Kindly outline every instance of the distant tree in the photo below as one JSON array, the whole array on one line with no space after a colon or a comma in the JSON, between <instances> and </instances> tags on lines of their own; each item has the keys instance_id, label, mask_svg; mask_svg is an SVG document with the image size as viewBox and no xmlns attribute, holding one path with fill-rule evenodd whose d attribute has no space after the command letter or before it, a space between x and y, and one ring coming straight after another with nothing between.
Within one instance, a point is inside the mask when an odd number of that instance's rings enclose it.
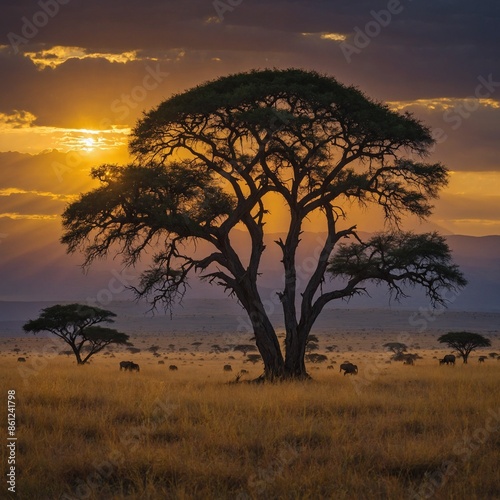
<instances>
[{"instance_id":1,"label":"distant tree","mask_svg":"<svg viewBox=\"0 0 500 500\"><path fill-rule=\"evenodd\" d=\"M306 354L306 360L307 360L313 363L320 363L328 361L328 359L326 355L315 353L309 353L311 354Z\"/></svg>"},{"instance_id":2,"label":"distant tree","mask_svg":"<svg viewBox=\"0 0 500 500\"><path fill-rule=\"evenodd\" d=\"M252 352L257 350L256 346L253 344L239 344L241 345L237 345L234 347L234 351L238 351L242 352L244 356L246 356L248 352Z\"/></svg>"},{"instance_id":3,"label":"distant tree","mask_svg":"<svg viewBox=\"0 0 500 500\"><path fill-rule=\"evenodd\" d=\"M481 347L487 347L491 346L491 341L485 337L479 334L463 331L459 332L450 332L439 337L438 342L446 344L450 347L460 353L464 363L466 364L470 353L474 350Z\"/></svg>"},{"instance_id":4,"label":"distant tree","mask_svg":"<svg viewBox=\"0 0 500 500\"><path fill-rule=\"evenodd\" d=\"M407 345L403 343L397 342L391 342L384 344L383 347L390 351L391 351L396 355L400 355L405 352L407 351Z\"/></svg>"},{"instance_id":5,"label":"distant tree","mask_svg":"<svg viewBox=\"0 0 500 500\"><path fill-rule=\"evenodd\" d=\"M70 346L79 365L85 364L90 358L111 344L132 345L128 342L129 336L110 328L95 326L100 323L111 323L116 315L110 311L91 306L75 304L57 305L43 309L38 319L28 321L23 327L25 332L37 333L47 331L57 336Z\"/></svg>"},{"instance_id":6,"label":"distant tree","mask_svg":"<svg viewBox=\"0 0 500 500\"><path fill-rule=\"evenodd\" d=\"M262 358L260 354L248 354L247 356L247 360L253 364L257 363L257 362L262 360Z\"/></svg>"},{"instance_id":7,"label":"distant tree","mask_svg":"<svg viewBox=\"0 0 500 500\"><path fill-rule=\"evenodd\" d=\"M202 345L202 342L196 341L191 344L193 346L195 346L195 350L198 351L200 346Z\"/></svg>"},{"instance_id":8,"label":"distant tree","mask_svg":"<svg viewBox=\"0 0 500 500\"><path fill-rule=\"evenodd\" d=\"M315 342L309 341L306 345L306 352L310 354L310 353L319 349L319 345Z\"/></svg>"},{"instance_id":9,"label":"distant tree","mask_svg":"<svg viewBox=\"0 0 500 500\"><path fill-rule=\"evenodd\" d=\"M132 133L130 148L136 163L121 167L105 165L93 169L92 176L101 185L69 205L63 215L64 234L62 240L70 252L84 250L86 266L110 253L118 253L128 265L134 265L155 244L158 249L151 268L145 272L135 290L138 296L169 308L186 293L188 278L194 274L222 287L239 301L248 315L264 365L266 380L308 377L304 361L306 344L314 323L328 303L366 293L366 282L386 283L396 297L404 297L403 285L422 286L433 304L445 304L444 292L465 286L465 279L452 261L445 239L436 234L417 235L399 232L401 219L407 214L423 218L431 214L432 201L447 183L448 171L442 164L418 161L428 154L434 142L430 130L409 114L401 114L367 98L359 89L342 85L333 78L298 69L257 71L227 76L173 96L142 117ZM283 311L286 335L284 354L258 285L271 207L283 203L290 215L281 222L285 236L277 240L285 280L278 295ZM381 207L391 231L362 242L355 226L347 218L350 205ZM298 275L297 254L305 222L315 217L325 233L307 281ZM238 255L233 242L242 237L248 238L249 256ZM203 242L206 253L195 252L193 242ZM352 238L357 244L340 245L346 238ZM334 279L326 282L326 273Z\"/></svg>"}]
</instances>

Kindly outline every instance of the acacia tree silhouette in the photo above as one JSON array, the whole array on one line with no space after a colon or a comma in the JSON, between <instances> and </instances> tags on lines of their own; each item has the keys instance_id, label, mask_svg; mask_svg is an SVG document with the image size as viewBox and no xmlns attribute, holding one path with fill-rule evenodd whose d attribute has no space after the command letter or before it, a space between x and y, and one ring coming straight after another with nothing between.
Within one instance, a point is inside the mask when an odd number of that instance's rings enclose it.
<instances>
[{"instance_id":1,"label":"acacia tree silhouette","mask_svg":"<svg viewBox=\"0 0 500 500\"><path fill-rule=\"evenodd\" d=\"M444 303L442 292L466 285L462 274L452 262L450 252L443 238L436 234L415 235L397 230L402 216L409 213L425 219L431 212L430 202L447 182L447 169L439 163L430 164L408 159L409 154L425 157L433 143L429 129L408 114L402 115L367 98L358 90L316 73L294 69L254 71L221 78L167 99L140 120L132 133L130 148L136 163L122 167L105 165L95 169L92 174L102 185L70 205L62 215L65 233L62 239L70 253L80 249L85 252L85 264L118 250L128 265L134 265L147 247L155 244L158 249L154 262L135 289L138 296L169 307L185 293L188 276L195 273L224 288L236 297L248 314L264 364L266 379L307 377L304 359L308 337L317 317L329 301L348 298L364 292L365 281L386 282L397 297L404 296L403 285L422 285L433 303ZM284 355L258 289L261 258L264 251L265 224L269 216L269 196L277 197L289 208L289 219L284 222L285 237L275 242L281 250L284 284L279 296L283 309L286 331ZM316 213L321 213L326 236L310 280L300 289L296 269L296 257L304 221ZM354 225L345 224L349 203L380 205L393 230L362 242ZM246 231L251 247L248 260L237 254L231 240L236 229ZM213 249L204 256L196 256L188 242L206 241ZM352 237L356 244L340 245L341 240ZM329 290L324 281L327 272L333 279Z\"/></svg>"}]
</instances>

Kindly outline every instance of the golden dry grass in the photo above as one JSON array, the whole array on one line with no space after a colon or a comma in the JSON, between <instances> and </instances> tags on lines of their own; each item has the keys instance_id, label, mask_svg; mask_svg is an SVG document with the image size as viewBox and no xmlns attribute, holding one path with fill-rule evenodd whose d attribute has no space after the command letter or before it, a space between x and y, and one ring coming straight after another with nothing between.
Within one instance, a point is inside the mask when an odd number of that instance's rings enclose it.
<instances>
[{"instance_id":1,"label":"golden dry grass","mask_svg":"<svg viewBox=\"0 0 500 500\"><path fill-rule=\"evenodd\" d=\"M438 366L436 360L423 361L412 367L394 363L369 370L378 357L349 353L350 360L361 359L359 376L341 376L337 370L313 370L314 381L273 385L227 384L234 375L222 373L222 363L199 362L181 367L178 372L168 372L168 365L141 364L141 373L118 372L117 361L100 359L92 366L76 367L70 359L54 358L34 371L29 371L30 359L23 368L28 375L23 380L14 357L3 356L0 368L2 393L15 388L17 399L18 473L17 478L18 498L54 499L58 498L120 499L124 498L171 499L279 499L376 499L427 498L482 499L500 498L500 405L498 396L500 361L488 361L483 367L475 363L453 367Z\"/></svg>"}]
</instances>

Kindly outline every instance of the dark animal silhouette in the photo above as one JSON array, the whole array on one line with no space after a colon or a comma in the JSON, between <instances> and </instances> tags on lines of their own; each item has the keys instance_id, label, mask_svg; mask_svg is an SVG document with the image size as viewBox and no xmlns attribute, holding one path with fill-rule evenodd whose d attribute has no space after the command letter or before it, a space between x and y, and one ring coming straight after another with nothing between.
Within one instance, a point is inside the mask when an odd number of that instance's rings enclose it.
<instances>
[{"instance_id":1,"label":"dark animal silhouette","mask_svg":"<svg viewBox=\"0 0 500 500\"><path fill-rule=\"evenodd\" d=\"M478 362L483 363L485 363L483 362L487 359L486 358L485 356L481 356L478 358Z\"/></svg>"},{"instance_id":2,"label":"dark animal silhouette","mask_svg":"<svg viewBox=\"0 0 500 500\"><path fill-rule=\"evenodd\" d=\"M408 365L414 365L414 358L411 356L407 356L404 360L403 364Z\"/></svg>"},{"instance_id":3,"label":"dark animal silhouette","mask_svg":"<svg viewBox=\"0 0 500 500\"><path fill-rule=\"evenodd\" d=\"M169 370L173 371L177 371L178 369L179 368L175 365L170 365L169 368Z\"/></svg>"},{"instance_id":4,"label":"dark animal silhouette","mask_svg":"<svg viewBox=\"0 0 500 500\"><path fill-rule=\"evenodd\" d=\"M455 365L456 358L455 355L451 354L447 355L445 355L444 358L440 359L439 361L440 365L446 364L447 365L451 364L454 365Z\"/></svg>"},{"instance_id":5,"label":"dark animal silhouette","mask_svg":"<svg viewBox=\"0 0 500 500\"><path fill-rule=\"evenodd\" d=\"M227 372L233 371L232 370L232 368L230 364L226 364L225 366L224 364L223 370Z\"/></svg>"},{"instance_id":6,"label":"dark animal silhouette","mask_svg":"<svg viewBox=\"0 0 500 500\"><path fill-rule=\"evenodd\" d=\"M345 362L340 365L340 373L343 369L344 371L344 376L349 373L350 374L357 374L358 372L358 367L355 365L349 362Z\"/></svg>"},{"instance_id":7,"label":"dark animal silhouette","mask_svg":"<svg viewBox=\"0 0 500 500\"><path fill-rule=\"evenodd\" d=\"M120 362L120 372L123 368L123 370L128 371L135 371L139 372L141 370L140 369L139 365L131 361L124 361Z\"/></svg>"},{"instance_id":8,"label":"dark animal silhouette","mask_svg":"<svg viewBox=\"0 0 500 500\"><path fill-rule=\"evenodd\" d=\"M26 359L23 357L18 357L17 361L20 362L26 362Z\"/></svg>"}]
</instances>

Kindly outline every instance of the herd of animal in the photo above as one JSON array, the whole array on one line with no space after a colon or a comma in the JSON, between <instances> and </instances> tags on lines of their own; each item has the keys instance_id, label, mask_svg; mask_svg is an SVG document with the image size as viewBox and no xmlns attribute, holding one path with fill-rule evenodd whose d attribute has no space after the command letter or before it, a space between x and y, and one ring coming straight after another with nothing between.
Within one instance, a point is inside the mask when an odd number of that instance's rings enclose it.
<instances>
[{"instance_id":1,"label":"herd of animal","mask_svg":"<svg viewBox=\"0 0 500 500\"><path fill-rule=\"evenodd\" d=\"M348 374L355 375L358 373L358 366L348 361L346 361L340 365L340 373L344 372L344 376ZM131 361L121 361L119 364L120 370L129 371L140 371L139 365ZM449 354L438 360L440 365L455 365L456 360L456 356L452 354ZM414 358L409 357L404 359L404 364L413 365ZM232 371L232 367L229 363L223 366L223 371L228 372ZM178 367L175 365L169 365L169 371L177 371ZM478 362L484 362L485 357L481 356ZM248 373L248 370L241 370L241 373ZM26 361L22 358L19 358L18 361ZM331 369L331 366L327 367Z\"/></svg>"}]
</instances>

